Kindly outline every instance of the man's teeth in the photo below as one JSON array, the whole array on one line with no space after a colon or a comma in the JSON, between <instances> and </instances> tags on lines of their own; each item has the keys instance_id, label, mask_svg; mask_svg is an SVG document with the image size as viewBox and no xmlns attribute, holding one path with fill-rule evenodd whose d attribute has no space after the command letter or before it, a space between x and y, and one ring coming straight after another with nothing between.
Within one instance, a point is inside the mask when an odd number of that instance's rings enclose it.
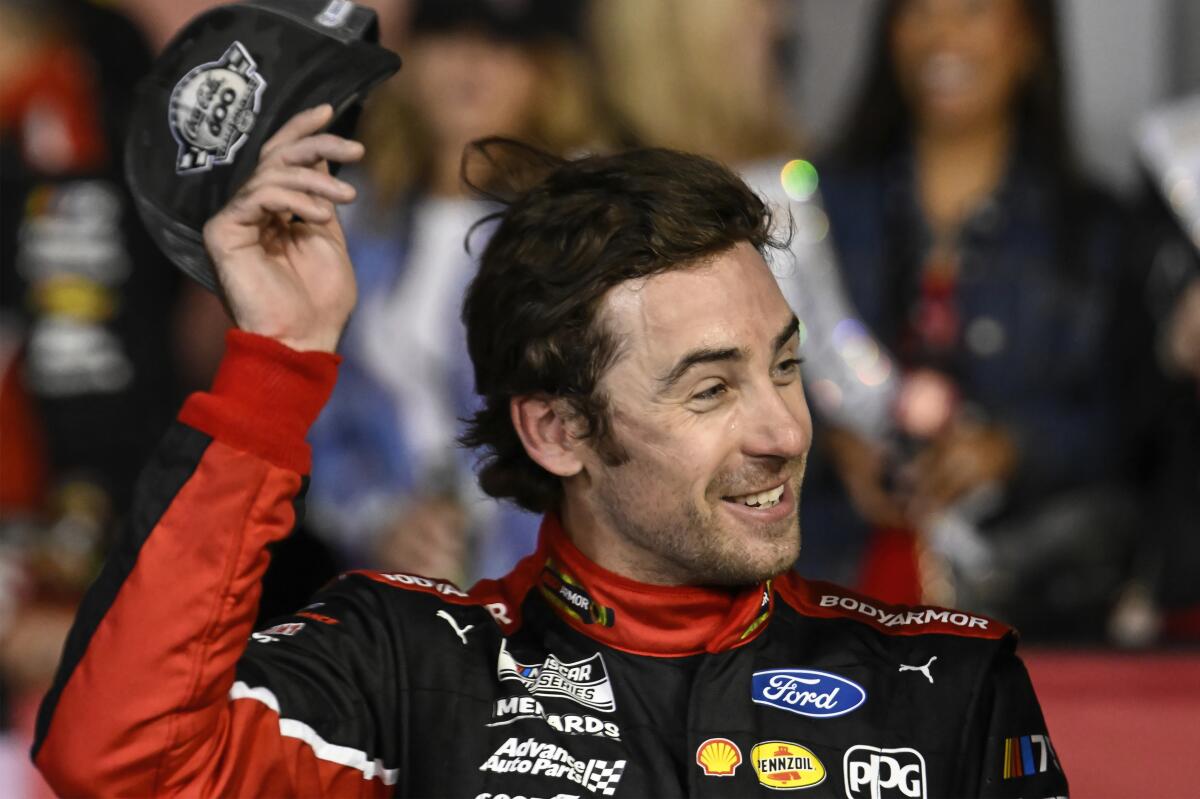
<instances>
[{"instance_id":1,"label":"man's teeth","mask_svg":"<svg viewBox=\"0 0 1200 799\"><path fill-rule=\"evenodd\" d=\"M750 507L761 507L759 508L771 507L778 504L784 492L785 486L781 484L778 488L758 493L732 497L731 500L744 504Z\"/></svg>"}]
</instances>

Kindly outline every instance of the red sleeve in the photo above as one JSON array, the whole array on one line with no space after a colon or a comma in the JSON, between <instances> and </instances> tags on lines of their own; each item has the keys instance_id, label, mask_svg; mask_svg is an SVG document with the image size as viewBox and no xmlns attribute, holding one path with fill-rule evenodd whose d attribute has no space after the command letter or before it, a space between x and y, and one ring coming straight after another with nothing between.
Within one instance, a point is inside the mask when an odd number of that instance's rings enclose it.
<instances>
[{"instance_id":1,"label":"red sleeve","mask_svg":"<svg viewBox=\"0 0 1200 799\"><path fill-rule=\"evenodd\" d=\"M180 421L233 447L255 454L279 467L301 473L309 472L311 455L305 436L332 392L340 357L329 353L295 351L274 340L232 329L227 335L227 348L210 393L196 393L188 399L179 415Z\"/></svg>"},{"instance_id":2,"label":"red sleeve","mask_svg":"<svg viewBox=\"0 0 1200 799\"><path fill-rule=\"evenodd\" d=\"M355 769L323 758L300 738L282 736L278 712L265 702L230 699L237 664L251 631L268 554L265 547L292 531L309 455L304 435L332 390L337 357L321 353L297 353L270 340L235 331L229 335L227 352L212 392L192 396L139 480L133 512L100 577L88 592L67 642L59 672L39 715L33 758L53 788L63 796L133 796L386 795L393 789Z\"/></svg>"}]
</instances>

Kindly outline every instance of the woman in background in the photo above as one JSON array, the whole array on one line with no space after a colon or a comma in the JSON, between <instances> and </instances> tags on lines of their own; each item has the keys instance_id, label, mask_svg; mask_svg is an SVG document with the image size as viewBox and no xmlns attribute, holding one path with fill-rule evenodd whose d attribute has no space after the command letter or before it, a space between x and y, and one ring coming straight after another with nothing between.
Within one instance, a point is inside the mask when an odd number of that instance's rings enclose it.
<instances>
[{"instance_id":1,"label":"woman in background","mask_svg":"<svg viewBox=\"0 0 1200 799\"><path fill-rule=\"evenodd\" d=\"M1055 4L1044 0L892 0L881 8L865 84L822 174L825 200L848 291L862 317L896 357L904 372L890 447L841 429L829 437L848 495L884 543L920 530L922 541L945 560L924 560L924 596L997 613L1035 635L1098 635L1121 577L1131 509L1127 493L1115 486L1123 454L1118 415L1119 376L1113 359L1128 226L1123 209L1079 174L1068 138ZM922 598L921 586L898 586L896 561L867 561L867 585L906 600Z\"/></svg>"},{"instance_id":2,"label":"woman in background","mask_svg":"<svg viewBox=\"0 0 1200 799\"><path fill-rule=\"evenodd\" d=\"M543 0L516 5L472 0L423 0L412 5L402 71L370 99L359 130L369 159L355 179L360 198L344 222L359 285L360 305L342 341L343 366L336 391L313 431L313 519L339 546L347 562L456 580L503 573L532 547L538 519L485 498L475 487L469 456L454 446L460 419L470 414L474 398L459 316L461 296L477 265L464 244L469 229L493 208L469 197L459 174L465 145L481 136L506 135L534 142L553 152L568 153L599 141L580 60L570 41L580 3ZM483 244L483 231L471 243L476 253ZM487 175L472 175L474 181L487 184Z\"/></svg>"}]
</instances>

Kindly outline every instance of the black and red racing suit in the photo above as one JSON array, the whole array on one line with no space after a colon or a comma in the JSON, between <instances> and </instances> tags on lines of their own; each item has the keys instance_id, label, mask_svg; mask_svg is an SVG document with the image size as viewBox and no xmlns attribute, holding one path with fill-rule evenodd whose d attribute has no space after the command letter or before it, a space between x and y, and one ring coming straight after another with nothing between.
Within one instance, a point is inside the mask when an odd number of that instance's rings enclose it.
<instances>
[{"instance_id":1,"label":"black and red racing suit","mask_svg":"<svg viewBox=\"0 0 1200 799\"><path fill-rule=\"evenodd\" d=\"M133 522L80 610L55 684L42 709L33 757L53 787L65 796L358 796L569 797L776 796L785 789L804 797L1060 796L1068 790L1011 631L994 620L932 607L889 607L830 584L806 582L791 574L740 590L644 585L601 569L577 551L552 515L545 520L538 549L502 580L481 582L466 593L445 582L407 575L360 572L346 575L315 597L312 605L257 632L251 630L269 543L285 537L296 522L308 463L304 434L331 390L337 368L334 356L294 352L268 339L235 332L212 392L191 397L141 479Z\"/></svg>"}]
</instances>

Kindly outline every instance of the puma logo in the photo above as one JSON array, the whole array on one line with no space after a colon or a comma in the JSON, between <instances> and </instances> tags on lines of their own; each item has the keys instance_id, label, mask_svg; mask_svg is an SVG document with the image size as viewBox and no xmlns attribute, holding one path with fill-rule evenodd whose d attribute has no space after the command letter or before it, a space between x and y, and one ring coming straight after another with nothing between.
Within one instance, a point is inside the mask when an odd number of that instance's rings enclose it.
<instances>
[{"instance_id":1,"label":"puma logo","mask_svg":"<svg viewBox=\"0 0 1200 799\"><path fill-rule=\"evenodd\" d=\"M898 670L899 672L912 671L916 671L922 673L932 685L935 682L929 670L932 663L938 659L937 656L933 656L927 663L921 666L907 665L900 665Z\"/></svg>"},{"instance_id":2,"label":"puma logo","mask_svg":"<svg viewBox=\"0 0 1200 799\"><path fill-rule=\"evenodd\" d=\"M465 646L467 642L466 634L474 628L474 625L469 625L460 628L453 616L444 610L438 610L437 615L449 623Z\"/></svg>"}]
</instances>

